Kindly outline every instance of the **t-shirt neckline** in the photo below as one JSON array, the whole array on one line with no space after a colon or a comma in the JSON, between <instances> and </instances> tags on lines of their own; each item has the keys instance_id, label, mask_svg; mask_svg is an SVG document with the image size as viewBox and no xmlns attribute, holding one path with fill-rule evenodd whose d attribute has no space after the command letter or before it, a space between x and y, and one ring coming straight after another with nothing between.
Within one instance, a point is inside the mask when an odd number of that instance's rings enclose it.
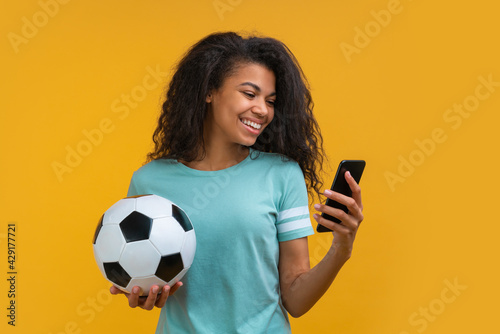
<instances>
[{"instance_id":1,"label":"t-shirt neckline","mask_svg":"<svg viewBox=\"0 0 500 334\"><path fill-rule=\"evenodd\" d=\"M247 163L251 158L252 153L255 151L252 147L249 147L249 152L247 156L247 157L238 163L229 167L222 169L213 171L201 170L191 168L176 160L174 160L179 169L180 169L187 172L192 174L203 175L216 175L221 173L225 173L237 168Z\"/></svg>"}]
</instances>

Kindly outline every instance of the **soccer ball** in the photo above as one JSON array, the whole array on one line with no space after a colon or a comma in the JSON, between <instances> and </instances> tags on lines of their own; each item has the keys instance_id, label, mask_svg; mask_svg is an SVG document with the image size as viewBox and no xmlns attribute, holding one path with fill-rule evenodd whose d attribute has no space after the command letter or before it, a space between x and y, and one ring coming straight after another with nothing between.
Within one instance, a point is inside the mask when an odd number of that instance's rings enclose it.
<instances>
[{"instance_id":1,"label":"soccer ball","mask_svg":"<svg viewBox=\"0 0 500 334\"><path fill-rule=\"evenodd\" d=\"M156 195L142 195L121 199L110 207L102 216L97 226L93 240L93 247L95 259L101 272L107 280L125 292L130 292L135 285L142 288L143 295L147 295L151 286L157 284L160 288L167 284L171 286L180 280L190 267L193 261L196 248L196 239L194 229L188 217L183 210L167 199Z\"/></svg>"}]
</instances>

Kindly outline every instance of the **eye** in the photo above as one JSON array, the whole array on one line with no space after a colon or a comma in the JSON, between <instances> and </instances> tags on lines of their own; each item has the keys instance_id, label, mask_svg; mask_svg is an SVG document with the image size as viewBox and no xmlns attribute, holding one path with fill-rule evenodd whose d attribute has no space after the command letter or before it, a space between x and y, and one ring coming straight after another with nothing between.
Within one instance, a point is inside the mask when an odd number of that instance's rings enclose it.
<instances>
[{"instance_id":1,"label":"eye","mask_svg":"<svg viewBox=\"0 0 500 334\"><path fill-rule=\"evenodd\" d=\"M270 106L274 107L275 105L275 101L273 100L268 100L267 102Z\"/></svg>"},{"instance_id":2,"label":"eye","mask_svg":"<svg viewBox=\"0 0 500 334\"><path fill-rule=\"evenodd\" d=\"M243 94L250 98L254 98L255 96L253 93L249 92L243 92Z\"/></svg>"}]
</instances>

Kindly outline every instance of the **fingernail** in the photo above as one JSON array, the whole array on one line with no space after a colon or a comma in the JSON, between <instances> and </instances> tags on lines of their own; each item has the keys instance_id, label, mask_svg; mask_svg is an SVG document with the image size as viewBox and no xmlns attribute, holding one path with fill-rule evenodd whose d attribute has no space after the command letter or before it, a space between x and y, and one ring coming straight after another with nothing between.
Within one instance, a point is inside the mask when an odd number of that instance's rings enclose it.
<instances>
[{"instance_id":1,"label":"fingernail","mask_svg":"<svg viewBox=\"0 0 500 334\"><path fill-rule=\"evenodd\" d=\"M332 193L332 191L328 189L327 188L324 192L325 195L331 195Z\"/></svg>"},{"instance_id":2,"label":"fingernail","mask_svg":"<svg viewBox=\"0 0 500 334\"><path fill-rule=\"evenodd\" d=\"M317 214L313 214L313 217L316 219L320 218L319 217L319 215Z\"/></svg>"},{"instance_id":3,"label":"fingernail","mask_svg":"<svg viewBox=\"0 0 500 334\"><path fill-rule=\"evenodd\" d=\"M139 288L138 287L134 287L133 289L133 293L135 294L139 293Z\"/></svg>"},{"instance_id":4,"label":"fingernail","mask_svg":"<svg viewBox=\"0 0 500 334\"><path fill-rule=\"evenodd\" d=\"M349 171L346 172L346 173L348 177L352 178L352 177Z\"/></svg>"},{"instance_id":5,"label":"fingernail","mask_svg":"<svg viewBox=\"0 0 500 334\"><path fill-rule=\"evenodd\" d=\"M158 286L154 286L156 287L153 287L152 291L155 295L157 293L159 289Z\"/></svg>"},{"instance_id":6,"label":"fingernail","mask_svg":"<svg viewBox=\"0 0 500 334\"><path fill-rule=\"evenodd\" d=\"M315 204L314 207L317 211L318 210L320 209L320 204Z\"/></svg>"}]
</instances>

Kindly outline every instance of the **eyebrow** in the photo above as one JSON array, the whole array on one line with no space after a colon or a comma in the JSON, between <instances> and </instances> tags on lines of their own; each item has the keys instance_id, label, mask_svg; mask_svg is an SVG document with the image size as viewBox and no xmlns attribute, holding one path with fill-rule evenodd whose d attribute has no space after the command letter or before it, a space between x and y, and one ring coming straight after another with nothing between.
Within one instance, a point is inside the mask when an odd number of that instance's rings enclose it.
<instances>
[{"instance_id":1,"label":"eyebrow","mask_svg":"<svg viewBox=\"0 0 500 334\"><path fill-rule=\"evenodd\" d=\"M256 91L260 93L261 91L260 87L257 85L251 82L245 82L238 85L238 87L241 86L247 85L253 87ZM275 96L276 94L276 92L272 92L274 93L269 94L269 96Z\"/></svg>"}]
</instances>

